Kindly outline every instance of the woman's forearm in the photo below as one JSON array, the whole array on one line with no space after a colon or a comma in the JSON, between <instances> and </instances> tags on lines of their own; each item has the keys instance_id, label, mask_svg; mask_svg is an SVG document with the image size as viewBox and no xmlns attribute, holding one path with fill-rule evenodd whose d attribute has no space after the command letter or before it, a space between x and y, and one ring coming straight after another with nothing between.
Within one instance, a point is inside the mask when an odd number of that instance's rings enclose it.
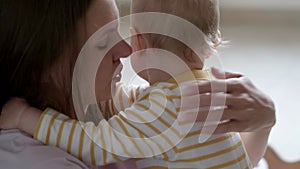
<instances>
[{"instance_id":1,"label":"woman's forearm","mask_svg":"<svg viewBox=\"0 0 300 169\"><path fill-rule=\"evenodd\" d=\"M245 132L240 134L248 154L251 162L252 162L253 166L257 166L257 165L261 159L264 155L268 142L268 140L271 129L267 129L269 130L263 130L256 132Z\"/></svg>"}]
</instances>

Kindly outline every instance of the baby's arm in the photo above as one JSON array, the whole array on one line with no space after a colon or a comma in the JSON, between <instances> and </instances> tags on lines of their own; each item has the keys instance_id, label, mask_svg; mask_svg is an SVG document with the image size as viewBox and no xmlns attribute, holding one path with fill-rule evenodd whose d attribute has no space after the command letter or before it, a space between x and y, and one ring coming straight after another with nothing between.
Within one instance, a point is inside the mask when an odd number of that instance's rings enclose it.
<instances>
[{"instance_id":1,"label":"baby's arm","mask_svg":"<svg viewBox=\"0 0 300 169\"><path fill-rule=\"evenodd\" d=\"M171 150L179 142L180 138L179 132L176 128L176 124L172 127L172 120L175 121L174 115L169 112L156 111L148 109L147 104L150 101L146 100L140 100L129 108L126 109L119 114L114 116L107 121L103 120L96 126L92 123L84 123L69 119L65 116L53 110L49 109L44 112L36 129L35 138L45 143L59 147L86 162L96 165L104 165L108 163L116 162L125 158L137 158L154 157L167 160L169 158L169 154L163 153ZM158 101L163 99L161 95L152 94L151 99L158 100ZM153 116L155 120L148 122L149 117L143 116L147 114ZM130 117L133 121L128 120L126 117ZM160 113L164 113L164 115L160 117Z\"/></svg>"},{"instance_id":2,"label":"baby's arm","mask_svg":"<svg viewBox=\"0 0 300 169\"><path fill-rule=\"evenodd\" d=\"M168 159L168 155L158 156L162 153L170 149L176 144L173 139L165 135L156 139L148 137L153 135L153 131L149 128L148 124L137 124L128 120L121 115L112 117L108 122L103 120L96 126L92 123L82 123L71 119L50 109L46 110L40 119L40 123L36 129L35 138L43 142L43 143L59 147L84 161L96 165L102 165L123 160L127 158L142 158L156 156L158 158ZM157 131L164 126L160 126L158 122L154 122L150 125L153 127L155 126ZM140 126L142 129L135 128L135 126ZM164 145L167 141L169 145ZM140 138L149 138L147 139L138 139Z\"/></svg>"},{"instance_id":3,"label":"baby's arm","mask_svg":"<svg viewBox=\"0 0 300 169\"><path fill-rule=\"evenodd\" d=\"M148 84L138 86L132 85L126 85L120 82L117 86L117 90L116 90L114 98L110 100L101 102L100 101L99 105L90 105L88 108L87 113L86 113L83 121L92 121L96 124L98 124L99 123L101 119L105 118L107 120L113 116L120 114L118 113L125 110L125 109L130 107L137 99L140 95L142 90L148 88ZM102 117L98 114L101 113L103 118L101 118ZM100 113L98 110L99 107Z\"/></svg>"},{"instance_id":4,"label":"baby's arm","mask_svg":"<svg viewBox=\"0 0 300 169\"><path fill-rule=\"evenodd\" d=\"M124 117L129 116L133 119L138 119L144 121L146 121L145 117L139 115L147 113L145 109L137 109L135 104L117 116L115 116L108 121L103 120L96 126L92 123L82 123L71 119L51 109L47 109L37 121L35 117L27 121L22 119L22 123L30 124L33 128L28 133L34 135L39 140L49 145L57 146L79 158L86 162L96 165L104 165L108 163L117 162L124 159L121 157L130 158L141 158L154 156L158 158L168 159L168 155L165 152L171 149L176 145L179 135L177 130L173 128L166 134L164 133L158 137L154 138L149 138L150 137L160 134L166 126L166 120L175 118L167 113L166 116L150 123L144 123L134 122L127 119ZM26 116L30 119L31 113L23 112L24 116ZM140 106L147 103L147 99L139 102ZM35 124L39 121L34 134L35 127L31 124ZM135 138L147 138L149 139L133 139Z\"/></svg>"},{"instance_id":5,"label":"baby's arm","mask_svg":"<svg viewBox=\"0 0 300 169\"><path fill-rule=\"evenodd\" d=\"M141 85L137 86L133 85L127 85L123 83L118 83L117 85L117 89L115 93L115 97L113 98L115 107L118 112L123 111L127 108L131 106L137 99L140 95L142 90L144 90L149 86L147 85Z\"/></svg>"},{"instance_id":6,"label":"baby's arm","mask_svg":"<svg viewBox=\"0 0 300 169\"><path fill-rule=\"evenodd\" d=\"M3 106L0 118L0 129L13 129L17 128L21 129L27 133L33 135L38 122L40 117L41 111L33 107L30 107L25 100L17 98L14 98L9 101Z\"/></svg>"}]
</instances>

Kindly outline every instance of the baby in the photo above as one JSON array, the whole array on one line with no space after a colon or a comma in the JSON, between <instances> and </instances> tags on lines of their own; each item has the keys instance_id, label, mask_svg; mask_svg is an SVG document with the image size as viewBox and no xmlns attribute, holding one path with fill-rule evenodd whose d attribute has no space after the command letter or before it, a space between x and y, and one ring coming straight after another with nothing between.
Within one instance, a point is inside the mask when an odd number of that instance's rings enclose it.
<instances>
[{"instance_id":1,"label":"baby","mask_svg":"<svg viewBox=\"0 0 300 169\"><path fill-rule=\"evenodd\" d=\"M34 137L44 143L59 147L86 162L95 165L103 165L123 160L127 158L136 158L138 168L197 168L216 169L220 168L237 169L252 168L238 133L232 133L213 135L203 143L199 143L200 128L196 124L186 133L182 134L178 120L181 109L180 104L182 99L180 89L181 84L195 80L210 80L209 72L203 70L204 59L210 56L221 42L219 30L219 9L217 0L132 0L132 14L147 12L156 12L170 14L185 19L201 30L202 34L198 35L201 42L199 46L200 52L196 52L189 46L172 37L144 32L147 27L157 25L155 21L139 19L133 15L131 23L131 30L133 35L131 41L135 53L131 59L134 70L143 78L150 83L150 87L143 88L135 88L119 84L114 99L100 104L101 111L109 120L102 120L96 126L90 122L84 123L73 120L51 109L45 110L39 119ZM162 29L174 30L172 22L165 21L170 24L160 25ZM188 31L183 27L179 29L183 35L190 36Z\"/></svg>"}]
</instances>

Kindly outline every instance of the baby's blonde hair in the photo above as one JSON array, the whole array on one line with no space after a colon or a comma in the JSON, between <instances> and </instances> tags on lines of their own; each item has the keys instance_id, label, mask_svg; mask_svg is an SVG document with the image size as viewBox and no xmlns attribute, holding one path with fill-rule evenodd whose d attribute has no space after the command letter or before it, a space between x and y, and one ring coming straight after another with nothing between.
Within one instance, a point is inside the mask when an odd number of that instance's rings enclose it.
<instances>
[{"instance_id":1,"label":"baby's blonde hair","mask_svg":"<svg viewBox=\"0 0 300 169\"><path fill-rule=\"evenodd\" d=\"M218 0L132 0L132 4L131 13L133 14L137 13L150 12L157 12L171 14L184 19L195 25L196 27L200 29L210 42L210 44L218 45L218 41L219 21L219 7ZM174 39L159 35L148 35L146 40L150 41L151 47L158 48L165 48L164 44L165 45L174 40ZM140 23L132 21L131 26L134 28L138 27Z\"/></svg>"}]
</instances>

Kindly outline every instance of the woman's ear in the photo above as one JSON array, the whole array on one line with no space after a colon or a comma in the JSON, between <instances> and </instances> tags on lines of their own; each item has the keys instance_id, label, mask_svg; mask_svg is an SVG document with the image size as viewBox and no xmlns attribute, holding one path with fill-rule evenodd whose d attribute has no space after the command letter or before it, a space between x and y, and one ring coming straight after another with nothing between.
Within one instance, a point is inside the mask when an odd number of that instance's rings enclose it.
<instances>
[{"instance_id":1,"label":"woman's ear","mask_svg":"<svg viewBox=\"0 0 300 169\"><path fill-rule=\"evenodd\" d=\"M137 30L131 27L130 29L131 35L131 44L133 51L138 51L144 49L148 48L147 47L146 42L144 35L140 34L136 31Z\"/></svg>"}]
</instances>

